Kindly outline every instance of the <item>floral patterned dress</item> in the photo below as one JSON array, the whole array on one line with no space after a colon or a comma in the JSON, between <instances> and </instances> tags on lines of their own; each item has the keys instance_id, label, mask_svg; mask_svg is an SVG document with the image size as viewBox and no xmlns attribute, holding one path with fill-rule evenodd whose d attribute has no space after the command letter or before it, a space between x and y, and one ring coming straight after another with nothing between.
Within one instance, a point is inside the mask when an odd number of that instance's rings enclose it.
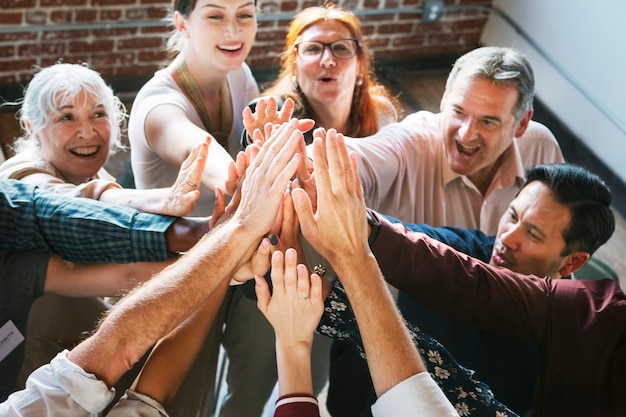
<instances>
[{"instance_id":1,"label":"floral patterned dress","mask_svg":"<svg viewBox=\"0 0 626 417\"><path fill-rule=\"evenodd\" d=\"M473 378L474 371L462 367L439 342L423 332L418 327L406 322L415 345L420 353L427 369L432 377L437 383L460 416L512 417L517 415L495 399L492 392L487 385ZM325 302L325 310L319 325L317 331L334 339L351 342L356 344L363 357L365 357L361 337L354 314L346 293L338 278L333 283L331 292Z\"/></svg>"}]
</instances>

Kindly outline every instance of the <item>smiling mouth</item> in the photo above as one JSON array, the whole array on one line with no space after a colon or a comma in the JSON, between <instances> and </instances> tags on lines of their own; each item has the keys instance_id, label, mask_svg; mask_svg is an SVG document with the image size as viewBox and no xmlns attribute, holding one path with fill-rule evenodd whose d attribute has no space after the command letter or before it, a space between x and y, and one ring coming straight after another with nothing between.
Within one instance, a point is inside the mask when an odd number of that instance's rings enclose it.
<instances>
[{"instance_id":1,"label":"smiling mouth","mask_svg":"<svg viewBox=\"0 0 626 417\"><path fill-rule=\"evenodd\" d=\"M476 146L467 146L457 142L457 149L460 154L468 156L472 156L476 154L480 149L480 147Z\"/></svg>"},{"instance_id":2,"label":"smiling mouth","mask_svg":"<svg viewBox=\"0 0 626 417\"><path fill-rule=\"evenodd\" d=\"M501 251L496 249L492 255L492 262L497 266L506 267L510 269L515 265L512 261L507 258L509 257L505 257Z\"/></svg>"},{"instance_id":3,"label":"smiling mouth","mask_svg":"<svg viewBox=\"0 0 626 417\"><path fill-rule=\"evenodd\" d=\"M100 147L100 146L89 146L91 147L86 147L76 148L70 149L70 152L75 155L83 157L87 157L95 155L99 151Z\"/></svg>"},{"instance_id":4,"label":"smiling mouth","mask_svg":"<svg viewBox=\"0 0 626 417\"><path fill-rule=\"evenodd\" d=\"M219 45L217 46L220 50L228 52L233 52L241 50L243 46L243 44L237 44L235 45Z\"/></svg>"}]
</instances>

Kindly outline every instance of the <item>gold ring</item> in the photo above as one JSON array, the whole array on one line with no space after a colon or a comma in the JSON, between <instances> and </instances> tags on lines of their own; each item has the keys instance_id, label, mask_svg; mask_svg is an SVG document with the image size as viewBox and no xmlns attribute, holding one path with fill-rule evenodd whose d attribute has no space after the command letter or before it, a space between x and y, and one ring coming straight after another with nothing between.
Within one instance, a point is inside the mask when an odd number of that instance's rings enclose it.
<instances>
[{"instance_id":1,"label":"gold ring","mask_svg":"<svg viewBox=\"0 0 626 417\"><path fill-rule=\"evenodd\" d=\"M192 184L189 180L188 178L186 181L186 182L188 186L192 188L196 188L197 184Z\"/></svg>"}]
</instances>

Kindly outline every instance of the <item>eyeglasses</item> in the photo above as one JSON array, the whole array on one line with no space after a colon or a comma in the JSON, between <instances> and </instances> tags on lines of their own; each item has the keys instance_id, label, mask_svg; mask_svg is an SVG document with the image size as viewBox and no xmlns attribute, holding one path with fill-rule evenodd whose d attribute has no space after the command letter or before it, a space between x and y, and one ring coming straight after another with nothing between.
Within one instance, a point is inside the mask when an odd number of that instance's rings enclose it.
<instances>
[{"instance_id":1,"label":"eyeglasses","mask_svg":"<svg viewBox=\"0 0 626 417\"><path fill-rule=\"evenodd\" d=\"M311 61L319 59L323 55L325 48L329 48L333 56L338 59L349 59L354 57L359 47L361 46L359 41L355 39L340 39L329 43L325 43L316 41L308 41L300 42L294 45L295 50L300 58L306 61Z\"/></svg>"}]
</instances>

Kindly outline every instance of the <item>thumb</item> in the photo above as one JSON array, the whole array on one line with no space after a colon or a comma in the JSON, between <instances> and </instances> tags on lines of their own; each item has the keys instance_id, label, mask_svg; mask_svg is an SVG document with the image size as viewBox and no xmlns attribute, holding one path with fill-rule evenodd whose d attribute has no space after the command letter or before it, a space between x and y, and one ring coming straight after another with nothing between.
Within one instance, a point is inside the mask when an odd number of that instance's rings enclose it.
<instances>
[{"instance_id":1,"label":"thumb","mask_svg":"<svg viewBox=\"0 0 626 417\"><path fill-rule=\"evenodd\" d=\"M255 275L255 289L257 297L257 306L265 317L271 297L270 295L269 286L265 278L259 275Z\"/></svg>"},{"instance_id":2,"label":"thumb","mask_svg":"<svg viewBox=\"0 0 626 417\"><path fill-rule=\"evenodd\" d=\"M316 224L310 198L308 194L301 188L297 188L292 190L291 196L293 201L293 205L299 221L302 232L305 237L309 236L316 230Z\"/></svg>"}]
</instances>

